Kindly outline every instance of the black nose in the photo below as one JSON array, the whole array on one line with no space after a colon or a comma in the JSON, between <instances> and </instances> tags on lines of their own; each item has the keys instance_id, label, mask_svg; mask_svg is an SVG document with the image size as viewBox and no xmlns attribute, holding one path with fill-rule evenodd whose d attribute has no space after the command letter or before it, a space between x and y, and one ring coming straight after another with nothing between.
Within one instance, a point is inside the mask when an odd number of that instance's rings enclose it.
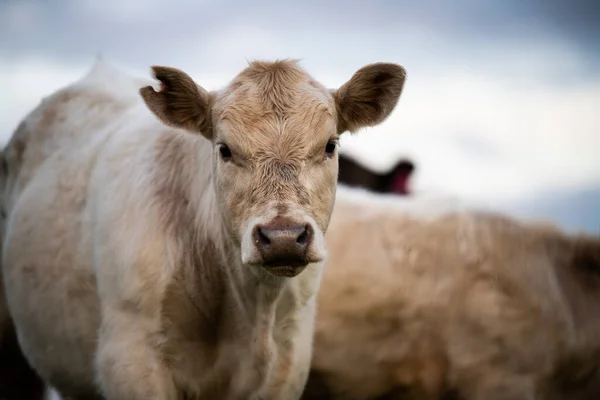
<instances>
[{"instance_id":1,"label":"black nose","mask_svg":"<svg viewBox=\"0 0 600 400\"><path fill-rule=\"evenodd\" d=\"M307 249L312 240L313 234L312 228L308 225L296 225L279 224L268 226L256 226L253 233L254 243L262 257L263 265L267 267L286 266L303 266L307 264Z\"/></svg>"}]
</instances>

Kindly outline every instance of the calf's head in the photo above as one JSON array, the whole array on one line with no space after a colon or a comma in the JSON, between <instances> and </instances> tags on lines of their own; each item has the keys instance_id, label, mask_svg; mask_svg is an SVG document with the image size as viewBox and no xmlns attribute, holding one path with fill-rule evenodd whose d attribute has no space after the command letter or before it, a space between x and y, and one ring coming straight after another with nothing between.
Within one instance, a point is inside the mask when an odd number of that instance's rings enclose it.
<instances>
[{"instance_id":1,"label":"calf's head","mask_svg":"<svg viewBox=\"0 0 600 400\"><path fill-rule=\"evenodd\" d=\"M198 85L185 72L169 67L152 67L154 75L162 84L158 93L150 86L141 89L140 93L148 107L163 123L203 135L213 146L212 177L220 212L229 238L239 247L242 263L263 268L276 276L295 276L309 263L322 261L325 255L324 238L334 203L338 168L337 148L339 135L346 131L354 132L362 127L377 125L387 118L396 105L404 84L405 72L400 65L385 63L370 64L357 71L349 81L336 90L327 89L312 78L293 61L283 60L272 62L253 62L241 72L222 90L209 92Z\"/></svg>"}]
</instances>

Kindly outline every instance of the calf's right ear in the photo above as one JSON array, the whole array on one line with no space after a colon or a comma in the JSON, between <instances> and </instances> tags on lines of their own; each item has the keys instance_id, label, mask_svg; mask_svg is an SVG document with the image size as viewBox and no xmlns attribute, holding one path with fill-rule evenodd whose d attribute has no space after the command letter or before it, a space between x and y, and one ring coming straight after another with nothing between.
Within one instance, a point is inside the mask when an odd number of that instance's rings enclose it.
<instances>
[{"instance_id":1,"label":"calf's right ear","mask_svg":"<svg viewBox=\"0 0 600 400\"><path fill-rule=\"evenodd\" d=\"M210 117L210 94L196 83L189 75L175 68L160 66L152 66L152 72L155 78L161 82L161 88L157 93L151 85L141 88L139 92L149 109L166 125L184 129L194 133L200 133L208 139L212 139L212 131Z\"/></svg>"}]
</instances>

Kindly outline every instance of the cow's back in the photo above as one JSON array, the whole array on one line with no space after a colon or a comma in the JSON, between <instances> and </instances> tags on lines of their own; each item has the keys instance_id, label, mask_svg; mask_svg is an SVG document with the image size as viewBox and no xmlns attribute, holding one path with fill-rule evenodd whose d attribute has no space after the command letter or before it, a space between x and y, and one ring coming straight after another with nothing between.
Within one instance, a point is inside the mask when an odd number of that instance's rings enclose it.
<instances>
[{"instance_id":1,"label":"cow's back","mask_svg":"<svg viewBox=\"0 0 600 400\"><path fill-rule=\"evenodd\" d=\"M11 205L10 199L18 195L46 161L58 152L63 151L63 161L69 161L70 156L77 156L83 148L95 146L94 141L101 141L102 136L108 134L111 123L121 124L120 118L130 109L143 103L137 90L148 82L141 79L133 79L99 59L90 72L80 80L61 89L42 99L39 105L23 118L3 150L4 164L2 174L2 193L8 198L6 206L9 212Z\"/></svg>"},{"instance_id":2,"label":"cow's back","mask_svg":"<svg viewBox=\"0 0 600 400\"><path fill-rule=\"evenodd\" d=\"M540 226L527 226L503 216L461 207L445 200L389 199L343 188L339 193L327 236L328 246L328 261L319 295L319 311L316 325L314 369L335 393L352 393L355 399L371 399L383 393L412 391L417 398L423 398L425 391L433 398L456 387L468 398L485 398L486 393L504 393L507 397L532 389L533 382L551 375L566 353L582 345L581 330L590 319L573 320L573 308L579 306L579 313L583 311L582 303L573 304L567 291L582 291L584 279L574 283L572 271L557 272L557 268L571 268L574 242L559 231ZM585 300L590 308L599 293L590 293ZM597 344L590 339L587 348L591 352ZM592 240L587 246L598 246L597 240ZM589 291L595 282L588 278ZM590 255L589 249L579 254Z\"/></svg>"}]
</instances>

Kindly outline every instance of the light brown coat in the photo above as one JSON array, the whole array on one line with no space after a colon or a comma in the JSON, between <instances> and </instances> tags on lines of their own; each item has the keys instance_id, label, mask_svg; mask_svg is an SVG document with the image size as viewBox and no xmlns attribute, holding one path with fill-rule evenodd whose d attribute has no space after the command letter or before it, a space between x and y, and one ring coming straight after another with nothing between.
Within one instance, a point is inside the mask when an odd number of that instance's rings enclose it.
<instances>
[{"instance_id":1,"label":"light brown coat","mask_svg":"<svg viewBox=\"0 0 600 400\"><path fill-rule=\"evenodd\" d=\"M600 398L600 237L566 234L548 224L524 223L495 213L480 211L444 200L393 197L371 194L361 190L340 187L326 239L329 253L319 295L312 371L305 398L337 400L412 399L523 400L591 400Z\"/></svg>"}]
</instances>

